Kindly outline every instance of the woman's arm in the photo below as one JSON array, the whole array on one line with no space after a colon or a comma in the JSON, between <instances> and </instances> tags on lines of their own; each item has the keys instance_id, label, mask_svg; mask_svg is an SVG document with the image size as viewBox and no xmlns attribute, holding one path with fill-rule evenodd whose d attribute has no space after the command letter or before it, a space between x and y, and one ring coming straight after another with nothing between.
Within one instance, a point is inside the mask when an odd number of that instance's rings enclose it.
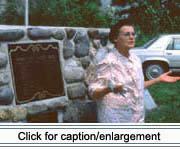
<instances>
[{"instance_id":1,"label":"woman's arm","mask_svg":"<svg viewBox=\"0 0 180 149\"><path fill-rule=\"evenodd\" d=\"M145 81L144 83L144 87L147 88L152 85L160 82L159 76L158 78L151 80Z\"/></svg>"},{"instance_id":2,"label":"woman's arm","mask_svg":"<svg viewBox=\"0 0 180 149\"><path fill-rule=\"evenodd\" d=\"M178 82L176 81L180 80L180 77L174 76L176 77L170 76L169 75L173 72L170 71L168 72L167 72L163 74L159 77L152 80L146 81L144 83L145 88L149 87L150 86L159 82L164 82L171 83Z\"/></svg>"},{"instance_id":3,"label":"woman's arm","mask_svg":"<svg viewBox=\"0 0 180 149\"><path fill-rule=\"evenodd\" d=\"M120 90L122 90L123 86L121 85L116 84L114 87L114 89L110 89L109 85L105 86L107 87L99 88L101 87L94 89L96 90L89 89L89 95L90 95L92 99L99 99L106 95L107 94L111 92L115 92L115 93L119 91Z\"/></svg>"},{"instance_id":4,"label":"woman's arm","mask_svg":"<svg viewBox=\"0 0 180 149\"><path fill-rule=\"evenodd\" d=\"M106 95L107 93L111 92L109 88L107 87L103 88L96 88L95 90L91 90L90 88L89 93L89 94L92 99L99 99Z\"/></svg>"}]
</instances>

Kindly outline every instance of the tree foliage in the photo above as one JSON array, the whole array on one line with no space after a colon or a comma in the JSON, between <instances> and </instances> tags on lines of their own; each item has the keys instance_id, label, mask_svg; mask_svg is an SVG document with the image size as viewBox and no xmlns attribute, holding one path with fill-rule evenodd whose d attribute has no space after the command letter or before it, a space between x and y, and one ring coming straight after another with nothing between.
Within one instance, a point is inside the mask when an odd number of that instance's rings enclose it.
<instances>
[{"instance_id":1,"label":"tree foliage","mask_svg":"<svg viewBox=\"0 0 180 149\"><path fill-rule=\"evenodd\" d=\"M41 0L36 1L32 0L29 0L30 10L29 9L30 16L29 14L30 20L29 18L30 25L36 25L57 26L71 26L92 27L108 27L111 21L111 17L108 17L106 13L101 13L99 5L100 5L99 0L67 0L47 0L49 1ZM8 0L8 4L5 11L1 14L0 15L0 24L13 24L22 25L24 22L24 13L19 13L18 10L18 6L16 2L12 0Z\"/></svg>"},{"instance_id":2,"label":"tree foliage","mask_svg":"<svg viewBox=\"0 0 180 149\"><path fill-rule=\"evenodd\" d=\"M7 5L5 11L4 10L1 14L0 12L0 24L15 25L13 24L17 25L21 25L24 24L24 13L19 14L18 10L18 6L17 3L12 0L7 0Z\"/></svg>"},{"instance_id":3,"label":"tree foliage","mask_svg":"<svg viewBox=\"0 0 180 149\"><path fill-rule=\"evenodd\" d=\"M153 32L156 33L161 33L163 32L168 33L179 32L180 30L180 24L178 23L180 20L180 18L178 14L180 8L180 4L179 0L172 0L174 1L168 0L155 0L157 1L151 0L133 0L135 1L130 0L132 4L133 3L135 2L139 3L139 7L135 7L130 10L131 12L132 18L134 18L134 21L137 22L137 23L144 32L145 33L149 34Z\"/></svg>"},{"instance_id":4,"label":"tree foliage","mask_svg":"<svg viewBox=\"0 0 180 149\"><path fill-rule=\"evenodd\" d=\"M179 21L180 23L180 17L178 14L180 7L180 1L178 0L172 0L174 1L168 0L155 0L157 1L151 0L127 0L126 3L130 4L132 7L128 10L131 15L130 15L133 20L137 25L137 27L139 34L138 41L136 46L140 46L145 42L151 39L155 36L159 34L168 33L179 33L180 31L180 26Z\"/></svg>"},{"instance_id":5,"label":"tree foliage","mask_svg":"<svg viewBox=\"0 0 180 149\"><path fill-rule=\"evenodd\" d=\"M55 25L62 26L76 26L91 27L95 27L106 26L107 24L107 20L105 19L105 15L101 15L97 0L94 1L90 0L83 0L85 1L79 0L50 0L48 1L40 0L37 2L31 1L30 16L30 21L32 25L40 25L38 24L45 25L50 25L57 26Z\"/></svg>"}]
</instances>

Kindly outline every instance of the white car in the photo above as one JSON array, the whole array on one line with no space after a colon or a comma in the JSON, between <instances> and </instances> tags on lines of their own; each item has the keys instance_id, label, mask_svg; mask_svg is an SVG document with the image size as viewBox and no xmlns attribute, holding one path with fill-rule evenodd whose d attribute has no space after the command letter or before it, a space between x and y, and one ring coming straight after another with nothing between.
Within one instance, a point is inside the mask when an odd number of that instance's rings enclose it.
<instances>
[{"instance_id":1,"label":"white car","mask_svg":"<svg viewBox=\"0 0 180 149\"><path fill-rule=\"evenodd\" d=\"M144 74L146 79L153 79L159 76L163 73L169 70L170 70L173 72L180 72L180 34L163 34L165 35L160 35L157 37L156 37L144 45L144 46L136 48L132 48L131 51L132 52L136 54L141 60L143 67Z\"/></svg>"}]
</instances>

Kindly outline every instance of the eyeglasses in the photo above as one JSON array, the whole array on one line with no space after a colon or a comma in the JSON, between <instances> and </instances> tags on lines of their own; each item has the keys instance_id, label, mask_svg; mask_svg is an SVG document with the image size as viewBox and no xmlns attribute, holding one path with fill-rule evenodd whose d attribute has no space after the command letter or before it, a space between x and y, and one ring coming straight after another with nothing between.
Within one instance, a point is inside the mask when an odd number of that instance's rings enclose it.
<instances>
[{"instance_id":1,"label":"eyeglasses","mask_svg":"<svg viewBox=\"0 0 180 149\"><path fill-rule=\"evenodd\" d=\"M132 35L132 36L136 38L137 36L138 35L134 32L119 32L122 33L123 36L128 37Z\"/></svg>"}]
</instances>

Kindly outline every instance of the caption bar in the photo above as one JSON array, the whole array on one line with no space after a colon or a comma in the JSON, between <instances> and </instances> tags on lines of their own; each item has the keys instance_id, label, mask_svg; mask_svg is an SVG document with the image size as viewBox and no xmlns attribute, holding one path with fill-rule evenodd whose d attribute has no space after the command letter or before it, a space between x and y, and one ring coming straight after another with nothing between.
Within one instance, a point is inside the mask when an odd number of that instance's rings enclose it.
<instances>
[{"instance_id":1,"label":"caption bar","mask_svg":"<svg viewBox=\"0 0 180 149\"><path fill-rule=\"evenodd\" d=\"M27 140L25 141L34 140L38 140L36 141L43 140L53 140L57 141L58 140L62 142L63 141L75 142L84 141L84 140L87 141L122 141L126 143L128 142L135 141L147 140L150 141L160 141L160 132L159 132L156 134L150 134L152 133L144 134L121 134L112 132L105 134L99 131L96 133L86 133L83 131L76 133L55 133L52 134L51 132L47 131L43 134L36 132L35 133L27 132L26 132L23 131L18 133L18 139L21 140Z\"/></svg>"},{"instance_id":2,"label":"caption bar","mask_svg":"<svg viewBox=\"0 0 180 149\"><path fill-rule=\"evenodd\" d=\"M5 146L48 146L135 146L133 147L142 146L165 146L169 145L174 146L180 146L180 125L120 125L104 125L100 124L84 125L65 125L67 124L59 125L17 125L0 125L0 147Z\"/></svg>"}]
</instances>

